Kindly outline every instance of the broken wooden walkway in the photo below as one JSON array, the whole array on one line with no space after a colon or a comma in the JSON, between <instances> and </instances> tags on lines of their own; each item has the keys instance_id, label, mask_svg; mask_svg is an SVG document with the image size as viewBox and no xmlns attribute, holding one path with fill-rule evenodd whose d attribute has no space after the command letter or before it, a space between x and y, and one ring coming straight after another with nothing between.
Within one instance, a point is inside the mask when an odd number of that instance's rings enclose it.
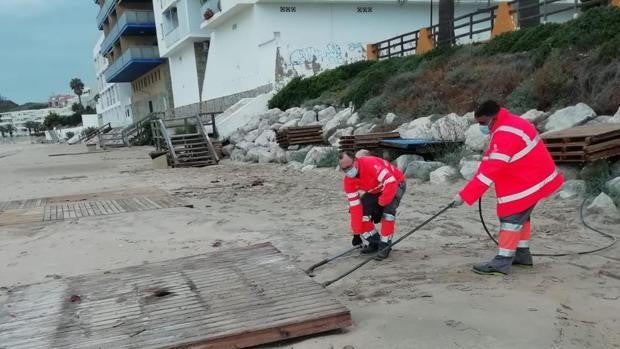
<instances>
[{"instance_id":1,"label":"broken wooden walkway","mask_svg":"<svg viewBox=\"0 0 620 349\"><path fill-rule=\"evenodd\" d=\"M186 204L161 190L145 189L147 190L115 191L33 199L0 202L0 225L20 224L57 221L68 219L75 219L85 217L110 215L131 212L143 211L185 206Z\"/></svg>"},{"instance_id":2,"label":"broken wooden walkway","mask_svg":"<svg viewBox=\"0 0 620 349\"><path fill-rule=\"evenodd\" d=\"M321 286L292 264L270 243L252 246L81 276L13 288L5 295L0 292L0 348L22 349L51 348L241 348L343 328L351 325L350 312Z\"/></svg>"}]
</instances>

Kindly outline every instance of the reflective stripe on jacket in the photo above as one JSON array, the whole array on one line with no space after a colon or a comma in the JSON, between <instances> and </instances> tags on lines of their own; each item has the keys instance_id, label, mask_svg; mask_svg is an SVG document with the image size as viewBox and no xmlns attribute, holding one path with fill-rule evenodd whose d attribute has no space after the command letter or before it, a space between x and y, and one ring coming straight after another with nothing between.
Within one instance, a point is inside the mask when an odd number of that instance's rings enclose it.
<instances>
[{"instance_id":1,"label":"reflective stripe on jacket","mask_svg":"<svg viewBox=\"0 0 620 349\"><path fill-rule=\"evenodd\" d=\"M374 193L381 193L378 200L379 205L384 206L388 205L394 198L398 189L398 185L405 180L405 176L400 170L384 159L372 156L365 156L357 158L358 175L354 178L344 177L343 182L343 186L350 206L351 228L354 233L363 233L362 223L363 209L360 200L360 191Z\"/></svg>"},{"instance_id":2,"label":"reflective stripe on jacket","mask_svg":"<svg viewBox=\"0 0 620 349\"><path fill-rule=\"evenodd\" d=\"M489 147L486 151L476 174L459 193L462 198L469 206L479 199L490 186L494 183L497 197L497 213L499 217L511 215L525 210L556 191L563 184L563 176L557 170L553 160L533 125L526 120L510 113L507 109L501 108L492 128L492 134Z\"/></svg>"}]
</instances>

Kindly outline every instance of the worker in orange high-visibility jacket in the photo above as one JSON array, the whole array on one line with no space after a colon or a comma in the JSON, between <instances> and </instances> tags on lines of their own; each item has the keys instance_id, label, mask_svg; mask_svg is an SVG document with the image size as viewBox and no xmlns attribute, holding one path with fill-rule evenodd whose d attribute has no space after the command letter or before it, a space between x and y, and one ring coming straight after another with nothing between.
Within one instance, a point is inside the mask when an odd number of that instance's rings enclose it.
<instances>
[{"instance_id":1,"label":"worker in orange high-visibility jacket","mask_svg":"<svg viewBox=\"0 0 620 349\"><path fill-rule=\"evenodd\" d=\"M395 230L396 211L406 189L405 177L401 171L382 158L371 156L363 156L357 157L349 152L341 152L339 156L339 167L344 172L343 187L348 200L350 217L351 229L353 233L353 245L363 244L362 253L373 253L378 251L377 259L387 258L391 250L391 243ZM375 223L381 222L380 237L375 228Z\"/></svg>"},{"instance_id":2,"label":"worker in orange high-visibility jacket","mask_svg":"<svg viewBox=\"0 0 620 349\"><path fill-rule=\"evenodd\" d=\"M490 144L483 157L477 172L454 199L453 206L458 206L465 202L470 205L476 202L491 185L495 186L497 201L497 214L500 220L499 243L499 252L490 262L474 265L473 271L482 274L506 274L510 272L512 265L533 266L529 245L531 230L530 215L535 205L541 200L549 196L563 185L563 177L557 170L553 160L534 126L526 120L510 113L507 109L500 107L496 101L486 101L479 106L474 115L482 132L491 135Z\"/></svg>"}]
</instances>

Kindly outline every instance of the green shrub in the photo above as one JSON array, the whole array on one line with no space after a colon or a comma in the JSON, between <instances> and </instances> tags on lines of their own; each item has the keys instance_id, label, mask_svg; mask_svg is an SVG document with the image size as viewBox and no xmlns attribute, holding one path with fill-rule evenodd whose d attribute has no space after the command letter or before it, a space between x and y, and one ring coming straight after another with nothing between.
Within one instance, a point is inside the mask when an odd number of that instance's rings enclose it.
<instances>
[{"instance_id":1,"label":"green shrub","mask_svg":"<svg viewBox=\"0 0 620 349\"><path fill-rule=\"evenodd\" d=\"M607 63L616 60L620 57L620 33L610 40L604 43L597 49L596 53L596 57L599 62L603 63Z\"/></svg>"},{"instance_id":2,"label":"green shrub","mask_svg":"<svg viewBox=\"0 0 620 349\"><path fill-rule=\"evenodd\" d=\"M605 160L599 160L590 164L589 164L582 169L580 173L580 178L586 182L586 190L587 194L591 195L595 195L601 192L605 188L605 183L611 179L610 171L608 162Z\"/></svg>"},{"instance_id":3,"label":"green shrub","mask_svg":"<svg viewBox=\"0 0 620 349\"><path fill-rule=\"evenodd\" d=\"M303 148L299 150L295 151L291 151L289 152L288 157L289 161L295 161L300 163L304 163L306 157L310 149L309 147L307 148Z\"/></svg>"},{"instance_id":4,"label":"green shrub","mask_svg":"<svg viewBox=\"0 0 620 349\"><path fill-rule=\"evenodd\" d=\"M65 135L67 139L70 139L74 137L75 133L73 132L69 132L71 131L68 132L67 131Z\"/></svg>"},{"instance_id":5,"label":"green shrub","mask_svg":"<svg viewBox=\"0 0 620 349\"><path fill-rule=\"evenodd\" d=\"M550 55L543 66L535 73L533 81L533 92L537 99L537 107L541 110L546 110L554 106L564 105L568 103L575 88L575 77L571 66L565 51L556 49Z\"/></svg>"},{"instance_id":6,"label":"green shrub","mask_svg":"<svg viewBox=\"0 0 620 349\"><path fill-rule=\"evenodd\" d=\"M359 109L358 113L361 120L369 120L373 118L380 118L385 115L388 111L388 106L386 102L386 98L382 96L378 96L372 98L365 102L363 106Z\"/></svg>"},{"instance_id":7,"label":"green shrub","mask_svg":"<svg viewBox=\"0 0 620 349\"><path fill-rule=\"evenodd\" d=\"M334 148L333 148L315 165L319 168L323 168L328 167L335 168L338 163L338 151Z\"/></svg>"},{"instance_id":8,"label":"green shrub","mask_svg":"<svg viewBox=\"0 0 620 349\"><path fill-rule=\"evenodd\" d=\"M269 108L277 108L284 110L297 106L301 106L306 101L321 97L325 92L342 90L346 86L346 82L372 66L376 62L370 61L360 61L350 64L341 66L331 70L327 70L315 76L305 78L295 77L275 95L269 102Z\"/></svg>"},{"instance_id":9,"label":"green shrub","mask_svg":"<svg viewBox=\"0 0 620 349\"><path fill-rule=\"evenodd\" d=\"M460 166L460 160L474 154L474 153L464 145L455 143L447 145L441 152L436 155L435 159L445 164L453 167L458 169Z\"/></svg>"},{"instance_id":10,"label":"green shrub","mask_svg":"<svg viewBox=\"0 0 620 349\"><path fill-rule=\"evenodd\" d=\"M95 127L88 127L83 130L82 130L81 134L82 138L88 137L90 135L97 131L97 128Z\"/></svg>"},{"instance_id":11,"label":"green shrub","mask_svg":"<svg viewBox=\"0 0 620 349\"><path fill-rule=\"evenodd\" d=\"M574 47L581 51L591 49L603 44L620 32L620 8L603 6L591 9L587 11L576 19L561 24L561 28L555 31L553 35L546 40L553 48L563 48Z\"/></svg>"},{"instance_id":12,"label":"green shrub","mask_svg":"<svg viewBox=\"0 0 620 349\"><path fill-rule=\"evenodd\" d=\"M481 49L481 53L485 55L495 55L505 53L513 53L530 51L536 49L546 40L558 32L562 28L562 24L553 23L549 23L502 34L493 39Z\"/></svg>"},{"instance_id":13,"label":"green shrub","mask_svg":"<svg viewBox=\"0 0 620 349\"><path fill-rule=\"evenodd\" d=\"M536 97L533 90L534 89L532 80L527 80L518 86L511 94L507 96L506 100L506 104L507 108L513 112L518 114L522 114L526 112L531 109L536 108L537 104Z\"/></svg>"},{"instance_id":14,"label":"green shrub","mask_svg":"<svg viewBox=\"0 0 620 349\"><path fill-rule=\"evenodd\" d=\"M138 126L139 130L137 136L131 140L131 144L137 146L153 145L152 133L151 126L151 122L141 122Z\"/></svg>"},{"instance_id":15,"label":"green shrub","mask_svg":"<svg viewBox=\"0 0 620 349\"><path fill-rule=\"evenodd\" d=\"M352 102L356 108L360 108L367 100L382 93L384 87L387 80L397 72L399 68L399 64L403 59L390 59L377 62L362 72L354 79L351 82L345 90L341 101L345 104Z\"/></svg>"},{"instance_id":16,"label":"green shrub","mask_svg":"<svg viewBox=\"0 0 620 349\"><path fill-rule=\"evenodd\" d=\"M481 99L493 98L506 103L517 113L533 107L544 110L582 101L588 103L599 113L615 112L620 101L620 96L617 92L620 80L619 60L620 52L620 8L603 6L586 11L578 18L562 24L550 23L503 34L486 43L436 49L422 55L414 55L383 60L376 62L363 61L339 67L305 79L294 78L272 98L268 106L284 110L294 106L312 106L316 104L347 105L351 102L367 117L377 117L388 111L395 112L405 120L436 113L458 112L470 112Z\"/></svg>"}]
</instances>

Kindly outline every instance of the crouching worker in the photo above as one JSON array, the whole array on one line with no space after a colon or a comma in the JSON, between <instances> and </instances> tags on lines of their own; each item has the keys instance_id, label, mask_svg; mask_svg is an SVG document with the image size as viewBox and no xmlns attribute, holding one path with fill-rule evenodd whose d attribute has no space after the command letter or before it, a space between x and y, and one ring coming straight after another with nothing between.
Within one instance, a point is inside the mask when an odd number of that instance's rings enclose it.
<instances>
[{"instance_id":1,"label":"crouching worker","mask_svg":"<svg viewBox=\"0 0 620 349\"><path fill-rule=\"evenodd\" d=\"M391 251L391 243L395 230L395 218L397 209L406 189L405 175L398 169L382 158L371 156L356 157L351 152L341 152L339 156L339 167L344 173L343 185L349 204L350 219L353 236L353 245L363 244L362 253L368 254L378 252L377 259L386 259ZM381 223L380 235L375 228L375 223Z\"/></svg>"}]
</instances>

